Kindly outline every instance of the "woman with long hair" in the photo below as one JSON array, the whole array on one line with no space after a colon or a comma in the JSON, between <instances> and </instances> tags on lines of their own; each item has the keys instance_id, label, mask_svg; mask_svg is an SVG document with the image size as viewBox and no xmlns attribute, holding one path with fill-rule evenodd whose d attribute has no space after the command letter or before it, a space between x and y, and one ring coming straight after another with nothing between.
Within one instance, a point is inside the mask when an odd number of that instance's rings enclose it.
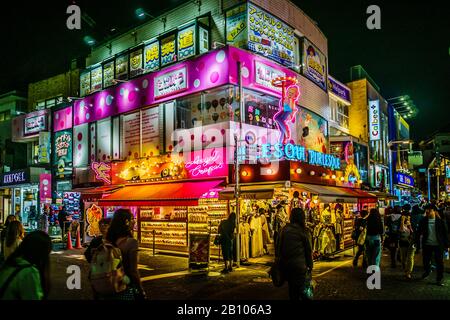
<instances>
[{"instance_id":1,"label":"woman with long hair","mask_svg":"<svg viewBox=\"0 0 450 320\"><path fill-rule=\"evenodd\" d=\"M291 300L305 299L304 290L307 273L312 271L313 263L311 239L311 235L305 225L305 214L303 209L299 208L294 208L291 213L290 219L290 223L285 226L281 231L276 249L276 257L280 258L281 267L288 283L289 287L289 295Z\"/></svg>"},{"instance_id":2,"label":"woman with long hair","mask_svg":"<svg viewBox=\"0 0 450 320\"><path fill-rule=\"evenodd\" d=\"M46 299L50 290L49 277L49 257L52 247L52 243L50 237L44 232L38 230L27 235L16 250L10 255L0 270L0 299L7 300L39 300Z\"/></svg>"},{"instance_id":3,"label":"woman with long hair","mask_svg":"<svg viewBox=\"0 0 450 320\"><path fill-rule=\"evenodd\" d=\"M365 245L366 261L369 266L375 265L379 267L381 258L381 244L383 239L384 231L383 221L378 209L371 209L368 217L367 218L367 231Z\"/></svg>"},{"instance_id":4,"label":"woman with long hair","mask_svg":"<svg viewBox=\"0 0 450 320\"><path fill-rule=\"evenodd\" d=\"M4 244L6 237L6 233L9 225L12 221L16 221L16 219L15 215L8 215L5 221L4 226L1 232L1 246L2 254L4 254Z\"/></svg>"},{"instance_id":5,"label":"woman with long hair","mask_svg":"<svg viewBox=\"0 0 450 320\"><path fill-rule=\"evenodd\" d=\"M135 223L135 220L130 210L126 209L119 209L115 212L106 236L106 240L121 250L123 262L124 271L126 275L130 280L127 289L125 292L117 294L117 299L128 299L132 297L131 299L141 299L145 298L145 292L142 286L138 269L138 241L133 238L133 231Z\"/></svg>"},{"instance_id":6,"label":"woman with long hair","mask_svg":"<svg viewBox=\"0 0 450 320\"><path fill-rule=\"evenodd\" d=\"M4 249L4 258L7 259L18 247L22 241L25 235L25 232L22 223L19 221L14 221L9 224L6 234Z\"/></svg>"}]
</instances>

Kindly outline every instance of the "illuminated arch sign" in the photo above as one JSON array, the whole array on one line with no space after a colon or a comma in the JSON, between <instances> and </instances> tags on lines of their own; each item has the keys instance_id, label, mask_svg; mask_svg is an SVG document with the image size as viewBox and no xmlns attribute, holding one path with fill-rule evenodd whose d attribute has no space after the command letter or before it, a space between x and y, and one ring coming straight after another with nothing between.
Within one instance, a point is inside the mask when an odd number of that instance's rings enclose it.
<instances>
[{"instance_id":1,"label":"illuminated arch sign","mask_svg":"<svg viewBox=\"0 0 450 320\"><path fill-rule=\"evenodd\" d=\"M263 144L261 147L261 153L259 158L278 160L282 159L303 162L310 164L324 167L329 168L333 170L340 169L340 159L332 155L306 149L306 148L300 145L295 145L290 143L286 144L279 143L274 145L268 144Z\"/></svg>"}]
</instances>

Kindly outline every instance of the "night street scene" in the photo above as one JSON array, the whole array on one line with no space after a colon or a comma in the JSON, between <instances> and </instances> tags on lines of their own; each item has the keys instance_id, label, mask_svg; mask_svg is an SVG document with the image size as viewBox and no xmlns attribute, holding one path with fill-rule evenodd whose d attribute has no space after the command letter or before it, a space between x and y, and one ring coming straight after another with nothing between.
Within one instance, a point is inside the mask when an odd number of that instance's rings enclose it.
<instances>
[{"instance_id":1,"label":"night street scene","mask_svg":"<svg viewBox=\"0 0 450 320\"><path fill-rule=\"evenodd\" d=\"M302 303L371 302L450 300L450 21L444 1L365 1L263 0L67 1L10 2L1 12L0 27L3 38L0 85L0 300L42 300L101 304L124 300L153 305L154 311L167 303L166 317L228 317L239 319L249 315L275 319L280 305L302 299Z\"/></svg>"}]
</instances>

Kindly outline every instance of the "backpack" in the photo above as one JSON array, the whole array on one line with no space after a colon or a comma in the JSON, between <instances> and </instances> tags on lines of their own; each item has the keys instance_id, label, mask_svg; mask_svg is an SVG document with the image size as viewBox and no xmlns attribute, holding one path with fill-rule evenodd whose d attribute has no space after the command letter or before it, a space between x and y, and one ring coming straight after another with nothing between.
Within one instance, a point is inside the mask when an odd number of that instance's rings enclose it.
<instances>
[{"instance_id":1,"label":"backpack","mask_svg":"<svg viewBox=\"0 0 450 320\"><path fill-rule=\"evenodd\" d=\"M124 291L127 287L126 277L123 266L121 250L110 243L105 242L97 248L93 250L92 260L90 266L89 280L94 291L101 295L112 295Z\"/></svg>"}]
</instances>

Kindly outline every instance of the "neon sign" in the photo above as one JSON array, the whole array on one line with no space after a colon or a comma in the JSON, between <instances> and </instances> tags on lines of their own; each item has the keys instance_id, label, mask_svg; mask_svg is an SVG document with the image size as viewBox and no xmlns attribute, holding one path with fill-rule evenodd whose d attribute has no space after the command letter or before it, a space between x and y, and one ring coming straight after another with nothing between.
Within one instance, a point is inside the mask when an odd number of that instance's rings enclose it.
<instances>
[{"instance_id":1,"label":"neon sign","mask_svg":"<svg viewBox=\"0 0 450 320\"><path fill-rule=\"evenodd\" d=\"M333 170L340 169L340 159L332 155L306 149L306 148L300 145L295 145L290 143L286 144L279 143L274 145L269 144L265 144L261 145L261 154L260 158L265 158L278 160L283 159L304 162L313 165L321 166L329 168Z\"/></svg>"},{"instance_id":2,"label":"neon sign","mask_svg":"<svg viewBox=\"0 0 450 320\"><path fill-rule=\"evenodd\" d=\"M380 111L379 100L371 100L369 104L370 104L369 109L369 120L370 136L370 140L373 141L380 140L381 138L380 125Z\"/></svg>"},{"instance_id":3,"label":"neon sign","mask_svg":"<svg viewBox=\"0 0 450 320\"><path fill-rule=\"evenodd\" d=\"M101 180L108 184L111 184L110 176L109 175L109 171L111 170L111 166L103 162L93 162L91 165L92 170L94 171L96 175L96 179Z\"/></svg>"},{"instance_id":4,"label":"neon sign","mask_svg":"<svg viewBox=\"0 0 450 320\"><path fill-rule=\"evenodd\" d=\"M218 152L214 150L210 157L203 158L200 156L196 156L193 161L185 161L185 168L189 171L189 175L193 177L211 176L217 171L223 168L224 164L220 162L220 157Z\"/></svg>"}]
</instances>

